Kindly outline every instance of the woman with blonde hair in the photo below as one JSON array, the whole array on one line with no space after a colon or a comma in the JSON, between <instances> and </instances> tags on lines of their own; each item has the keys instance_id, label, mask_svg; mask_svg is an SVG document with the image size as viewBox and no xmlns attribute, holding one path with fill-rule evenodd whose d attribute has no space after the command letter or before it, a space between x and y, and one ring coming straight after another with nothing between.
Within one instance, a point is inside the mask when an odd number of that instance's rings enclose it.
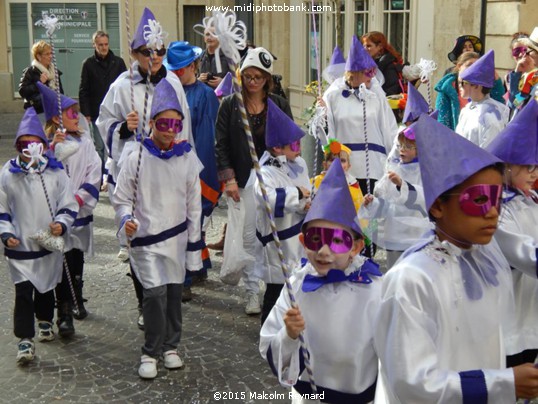
<instances>
[{"instance_id":1,"label":"woman with blonde hair","mask_svg":"<svg viewBox=\"0 0 538 404\"><path fill-rule=\"evenodd\" d=\"M43 113L43 108L40 93L37 86L37 82L40 82L52 89L56 90L58 86L62 94L63 90L60 78L59 78L62 73L58 70L58 84L56 81L56 68L52 62L53 57L51 45L44 40L40 40L33 45L31 51L33 59L31 65L24 70L19 86L19 94L25 99L24 110L33 106L38 114Z\"/></svg>"}]
</instances>

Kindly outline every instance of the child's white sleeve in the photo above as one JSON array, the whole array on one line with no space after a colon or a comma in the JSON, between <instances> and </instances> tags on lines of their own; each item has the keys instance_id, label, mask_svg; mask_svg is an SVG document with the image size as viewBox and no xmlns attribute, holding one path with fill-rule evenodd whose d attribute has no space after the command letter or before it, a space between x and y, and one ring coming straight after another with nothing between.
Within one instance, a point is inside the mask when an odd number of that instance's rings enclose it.
<instances>
[{"instance_id":1,"label":"child's white sleeve","mask_svg":"<svg viewBox=\"0 0 538 404\"><path fill-rule=\"evenodd\" d=\"M284 287L275 305L264 323L260 332L260 340L259 349L263 358L267 360L273 372L283 386L292 386L296 384L301 371L300 366L300 343L299 339L293 340L287 334L283 318L285 314L291 307L286 287Z\"/></svg>"},{"instance_id":2,"label":"child's white sleeve","mask_svg":"<svg viewBox=\"0 0 538 404\"><path fill-rule=\"evenodd\" d=\"M118 234L127 239L125 232L125 224L127 220L131 219L133 215L132 206L134 195L134 188L135 166L139 151L138 149L137 153L133 153L123 166L119 172L114 191L114 198L116 206L116 218L115 222L119 223Z\"/></svg>"},{"instance_id":3,"label":"child's white sleeve","mask_svg":"<svg viewBox=\"0 0 538 404\"><path fill-rule=\"evenodd\" d=\"M261 169L265 185L267 195L267 199L275 218L283 217L287 213L293 213L300 211L302 199L299 199L299 190L294 186L279 187L274 181L268 170ZM256 179L255 185L256 203L264 208L265 201L263 197L258 179Z\"/></svg>"},{"instance_id":4,"label":"child's white sleeve","mask_svg":"<svg viewBox=\"0 0 538 404\"><path fill-rule=\"evenodd\" d=\"M79 207L74 195L75 195L74 188L65 171L59 171L60 179L58 179L59 188L54 194L56 201L56 205L55 216L53 220L55 222L60 222L64 224L69 232L70 229L78 213Z\"/></svg>"},{"instance_id":5,"label":"child's white sleeve","mask_svg":"<svg viewBox=\"0 0 538 404\"><path fill-rule=\"evenodd\" d=\"M186 203L187 211L187 224L188 239L186 257L186 269L193 271L201 270L203 266L201 252L204 247L202 239L201 220L202 213L201 196L201 187L199 173L204 168L195 153L192 150L188 155L188 159L187 186L187 199Z\"/></svg>"},{"instance_id":6,"label":"child's white sleeve","mask_svg":"<svg viewBox=\"0 0 538 404\"><path fill-rule=\"evenodd\" d=\"M99 190L101 182L101 161L93 145L93 142L86 142L83 151L88 160L88 164L85 169L86 174L83 183L75 193L83 204L80 206L84 206L93 210L96 206L99 199Z\"/></svg>"},{"instance_id":7,"label":"child's white sleeve","mask_svg":"<svg viewBox=\"0 0 538 404\"><path fill-rule=\"evenodd\" d=\"M3 169L0 173L0 235L4 233L10 233L16 236L15 232L15 228L12 223L11 209L10 209L5 189L7 178L6 179L7 170Z\"/></svg>"}]
</instances>

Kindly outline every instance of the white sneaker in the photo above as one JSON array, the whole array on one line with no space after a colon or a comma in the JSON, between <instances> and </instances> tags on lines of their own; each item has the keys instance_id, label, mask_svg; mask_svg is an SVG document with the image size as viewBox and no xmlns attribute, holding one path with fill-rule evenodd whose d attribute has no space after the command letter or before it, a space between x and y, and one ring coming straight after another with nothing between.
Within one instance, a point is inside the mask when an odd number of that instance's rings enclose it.
<instances>
[{"instance_id":1,"label":"white sneaker","mask_svg":"<svg viewBox=\"0 0 538 404\"><path fill-rule=\"evenodd\" d=\"M16 359L18 365L24 365L30 362L34 359L35 355L35 349L34 345L33 340L26 338L20 340L18 344L18 351Z\"/></svg>"},{"instance_id":2,"label":"white sneaker","mask_svg":"<svg viewBox=\"0 0 538 404\"><path fill-rule=\"evenodd\" d=\"M121 247L117 256L118 259L122 261L126 261L129 260L129 252L127 247Z\"/></svg>"},{"instance_id":3,"label":"white sneaker","mask_svg":"<svg viewBox=\"0 0 538 404\"><path fill-rule=\"evenodd\" d=\"M139 376L144 379L154 379L157 375L157 360L147 355L142 355L141 359L141 363L138 372Z\"/></svg>"},{"instance_id":4,"label":"white sneaker","mask_svg":"<svg viewBox=\"0 0 538 404\"><path fill-rule=\"evenodd\" d=\"M164 363L164 367L168 369L177 369L183 367L183 363L181 359L178 354L177 350L171 350L164 352L163 357Z\"/></svg>"},{"instance_id":5,"label":"white sneaker","mask_svg":"<svg viewBox=\"0 0 538 404\"><path fill-rule=\"evenodd\" d=\"M251 293L253 294L247 294L247 302L245 308L245 313L249 315L260 314L261 312L261 308L260 306L258 294Z\"/></svg>"},{"instance_id":6,"label":"white sneaker","mask_svg":"<svg viewBox=\"0 0 538 404\"><path fill-rule=\"evenodd\" d=\"M43 321L39 321L38 324L38 334L37 338L39 342L43 342L52 341L55 339L55 335L53 329L53 324L49 322Z\"/></svg>"}]
</instances>

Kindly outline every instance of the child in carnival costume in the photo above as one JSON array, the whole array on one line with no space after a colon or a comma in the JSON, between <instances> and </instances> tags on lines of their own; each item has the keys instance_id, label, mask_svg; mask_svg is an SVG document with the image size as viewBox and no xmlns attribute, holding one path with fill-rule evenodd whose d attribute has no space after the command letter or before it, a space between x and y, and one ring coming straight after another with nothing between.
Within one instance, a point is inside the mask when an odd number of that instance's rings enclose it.
<instances>
[{"instance_id":1,"label":"child in carnival costume","mask_svg":"<svg viewBox=\"0 0 538 404\"><path fill-rule=\"evenodd\" d=\"M513 402L518 398L529 398L538 395L538 370L529 364L506 370L505 345L504 336L508 329L506 322L515 315L510 267L493 238L498 222L501 202L502 180L502 164L498 158L458 135L423 113L414 127L427 211L435 227L433 234L407 250L393 268L385 275L374 340L381 366L375 403L431 403L436 402L503 403Z\"/></svg>"},{"instance_id":2,"label":"child in carnival costume","mask_svg":"<svg viewBox=\"0 0 538 404\"><path fill-rule=\"evenodd\" d=\"M486 147L508 123L509 109L507 106L491 98L490 93L494 84L495 76L494 51L490 50L483 56L470 66L464 69L460 69L458 81L461 98L470 98L471 101L461 110L458 123L455 130L459 134L480 147Z\"/></svg>"},{"instance_id":3,"label":"child in carnival costume","mask_svg":"<svg viewBox=\"0 0 538 404\"><path fill-rule=\"evenodd\" d=\"M26 111L18 129L15 141L18 156L5 164L0 173L0 237L4 245L4 253L15 289L14 333L20 340L18 345L17 362L23 364L33 361L35 354L35 348L33 340L35 333L35 317L38 321L38 341L50 341L54 339L52 324L54 313L54 289L62 279L62 250L65 240L55 239L59 236L66 237L77 215L78 205L75 199L73 187L59 162L45 154L49 143L34 109L30 107ZM40 245L46 239L53 242L46 245L50 250L45 249ZM41 232L48 228L48 235L36 237L36 233ZM51 217L51 209L55 217Z\"/></svg>"},{"instance_id":4,"label":"child in carnival costume","mask_svg":"<svg viewBox=\"0 0 538 404\"><path fill-rule=\"evenodd\" d=\"M47 121L46 130L48 137L53 139L51 147L56 155L61 155L61 146L68 147L75 146L74 153L67 156L62 156L62 162L75 190L75 197L79 205L79 211L70 234L65 250L66 259L73 283L77 302L74 306L66 275L56 290L56 296L59 310L58 323L60 336L65 337L71 336L74 332L72 317L81 320L88 316L83 297L83 278L84 256L93 256L93 211L99 199L99 192L101 180L100 165L100 159L89 133L80 126L79 104L67 96L61 95L62 120L65 131L61 131L59 127L60 122L57 97L56 93L40 83L38 84Z\"/></svg>"},{"instance_id":5,"label":"child in carnival costume","mask_svg":"<svg viewBox=\"0 0 538 404\"><path fill-rule=\"evenodd\" d=\"M513 366L534 361L538 353L538 305L537 255L538 241L538 196L532 186L538 177L538 102L532 98L526 105L486 149L506 163L504 199L500 222L495 238L513 270L513 283L516 305L516 323L512 333L507 336L508 365Z\"/></svg>"},{"instance_id":6,"label":"child in carnival costume","mask_svg":"<svg viewBox=\"0 0 538 404\"><path fill-rule=\"evenodd\" d=\"M375 263L360 255L364 242L342 165L338 159L333 162L320 186L302 226L300 239L305 249L308 261L290 280L297 306L293 309L287 290L283 290L260 332L260 351L280 383L293 389L292 403L306 403L312 392L302 355L298 337L301 332L309 349L313 377L322 402L337 403L369 403L374 399L378 369L378 359L374 347L373 330L379 304L381 288L381 273Z\"/></svg>"},{"instance_id":7,"label":"child in carnival costume","mask_svg":"<svg viewBox=\"0 0 538 404\"><path fill-rule=\"evenodd\" d=\"M269 98L268 103L265 136L266 150L260 159L260 164L269 203L271 207L286 263L289 268L294 268L299 265L304 253L299 237L302 223L310 205L310 188L308 170L306 163L300 155L300 142L305 133L283 112ZM262 306L261 321L262 325L277 300L284 285L284 277L282 273L281 264L265 205L265 201L258 180L255 184L256 208L256 236L263 246L263 280L267 284Z\"/></svg>"},{"instance_id":8,"label":"child in carnival costume","mask_svg":"<svg viewBox=\"0 0 538 404\"><path fill-rule=\"evenodd\" d=\"M115 193L117 204L117 220L120 224L119 230L130 239L131 252L130 257L132 267L143 288L143 301L142 308L144 323L145 341L138 373L141 378L150 379L157 377L157 363L161 356L167 369L175 369L184 366L177 351L182 329L181 296L186 270L198 271L202 268L200 249L204 246L201 237L201 217L202 213L199 175L202 165L188 142L178 139L184 118L174 87L165 79L156 86L151 112L151 136L142 140L142 145L126 157L119 175Z\"/></svg>"}]
</instances>

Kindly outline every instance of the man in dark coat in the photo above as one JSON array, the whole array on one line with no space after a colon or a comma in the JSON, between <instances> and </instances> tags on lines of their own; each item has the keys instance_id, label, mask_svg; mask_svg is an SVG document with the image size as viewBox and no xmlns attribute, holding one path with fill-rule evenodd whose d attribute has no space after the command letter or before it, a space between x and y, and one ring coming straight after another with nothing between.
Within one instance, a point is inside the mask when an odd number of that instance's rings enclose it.
<instances>
[{"instance_id":1,"label":"man in dark coat","mask_svg":"<svg viewBox=\"0 0 538 404\"><path fill-rule=\"evenodd\" d=\"M93 126L93 138L96 149L102 161L103 172L106 158L105 146L102 138L95 124L99 114L100 106L110 86L122 72L126 71L126 66L123 59L115 55L109 48L109 35L103 31L98 31L93 34L93 46L95 50L94 55L88 58L83 62L79 92L79 102L82 113Z\"/></svg>"}]
</instances>

